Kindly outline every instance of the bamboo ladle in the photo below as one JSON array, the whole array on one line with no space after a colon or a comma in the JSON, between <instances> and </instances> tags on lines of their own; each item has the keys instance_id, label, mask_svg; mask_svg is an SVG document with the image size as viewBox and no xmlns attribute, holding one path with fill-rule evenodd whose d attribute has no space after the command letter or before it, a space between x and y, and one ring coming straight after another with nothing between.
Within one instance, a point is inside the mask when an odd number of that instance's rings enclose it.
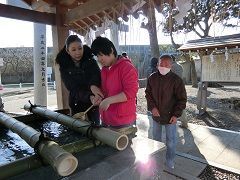
<instances>
[{"instance_id":1,"label":"bamboo ladle","mask_svg":"<svg viewBox=\"0 0 240 180\"><path fill-rule=\"evenodd\" d=\"M72 116L73 118L82 120L86 120L87 119L86 115L89 110L95 105L93 103L86 111L77 113Z\"/></svg>"}]
</instances>

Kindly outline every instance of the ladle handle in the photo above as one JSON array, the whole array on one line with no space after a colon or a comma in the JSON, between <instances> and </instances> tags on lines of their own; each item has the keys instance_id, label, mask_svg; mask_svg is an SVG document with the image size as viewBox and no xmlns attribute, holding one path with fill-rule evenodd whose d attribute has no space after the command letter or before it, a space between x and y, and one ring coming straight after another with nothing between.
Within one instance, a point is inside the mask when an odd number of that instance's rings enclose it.
<instances>
[{"instance_id":1,"label":"ladle handle","mask_svg":"<svg viewBox=\"0 0 240 180\"><path fill-rule=\"evenodd\" d=\"M93 103L85 112L84 110L84 116L94 105Z\"/></svg>"}]
</instances>

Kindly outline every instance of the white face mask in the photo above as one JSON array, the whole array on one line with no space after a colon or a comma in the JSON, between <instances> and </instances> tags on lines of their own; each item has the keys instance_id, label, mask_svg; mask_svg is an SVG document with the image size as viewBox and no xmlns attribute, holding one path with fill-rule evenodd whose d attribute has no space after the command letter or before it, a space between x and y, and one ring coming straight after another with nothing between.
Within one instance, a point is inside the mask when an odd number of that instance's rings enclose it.
<instances>
[{"instance_id":1,"label":"white face mask","mask_svg":"<svg viewBox=\"0 0 240 180\"><path fill-rule=\"evenodd\" d=\"M170 71L170 68L162 67L158 67L158 69L160 73L160 74L165 75Z\"/></svg>"}]
</instances>

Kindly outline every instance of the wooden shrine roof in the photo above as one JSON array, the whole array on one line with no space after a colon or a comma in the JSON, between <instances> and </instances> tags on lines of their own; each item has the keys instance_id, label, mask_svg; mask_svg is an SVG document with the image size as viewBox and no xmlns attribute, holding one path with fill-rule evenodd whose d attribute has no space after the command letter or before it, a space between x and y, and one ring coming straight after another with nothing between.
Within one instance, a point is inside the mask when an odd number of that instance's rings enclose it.
<instances>
[{"instance_id":1,"label":"wooden shrine roof","mask_svg":"<svg viewBox=\"0 0 240 180\"><path fill-rule=\"evenodd\" d=\"M187 41L184 45L183 45L177 50L185 51L189 51L206 50L206 49L210 50L219 49L223 49L228 48L228 49L232 48L236 48L236 47L240 48L240 34L234 34L232 35L221 36L215 37L210 37L194 40Z\"/></svg>"},{"instance_id":2,"label":"wooden shrine roof","mask_svg":"<svg viewBox=\"0 0 240 180\"><path fill-rule=\"evenodd\" d=\"M98 27L108 19L117 22L119 17L126 21L128 20L128 15L132 14L137 19L139 15L139 11L146 11L150 3L154 3L155 9L160 10L163 3L167 2L172 4L173 0L107 0L21 0L35 10L19 8L7 5L0 4L0 16L30 21L43 23L53 25L57 24L62 25L67 27L71 30L76 32L82 35L86 34L89 30L91 28L95 30L97 26Z\"/></svg>"}]
</instances>

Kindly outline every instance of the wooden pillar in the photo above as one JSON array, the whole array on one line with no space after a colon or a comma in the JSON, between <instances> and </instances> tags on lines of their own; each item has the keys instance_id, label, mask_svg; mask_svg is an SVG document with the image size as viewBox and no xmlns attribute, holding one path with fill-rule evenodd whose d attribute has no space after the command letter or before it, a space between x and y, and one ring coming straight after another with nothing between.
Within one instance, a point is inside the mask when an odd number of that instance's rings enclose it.
<instances>
[{"instance_id":1,"label":"wooden pillar","mask_svg":"<svg viewBox=\"0 0 240 180\"><path fill-rule=\"evenodd\" d=\"M201 62L201 82L198 83L198 87L197 100L197 108L200 115L204 114L206 112L207 106L207 89L208 83L206 82L202 82L202 58L204 54L202 53L204 52L200 52L199 54Z\"/></svg>"},{"instance_id":2,"label":"wooden pillar","mask_svg":"<svg viewBox=\"0 0 240 180\"><path fill-rule=\"evenodd\" d=\"M112 22L111 25L110 34L111 32L111 38L110 38L114 45L117 51L117 53L121 53L119 51L119 44L118 29L118 25L116 23Z\"/></svg>"},{"instance_id":3,"label":"wooden pillar","mask_svg":"<svg viewBox=\"0 0 240 180\"><path fill-rule=\"evenodd\" d=\"M52 30L53 48L53 53L55 58L57 54L63 47L64 47L66 38L68 37L69 33L69 29L63 26L62 14L68 10L61 8L58 4L56 7L56 26L52 26ZM55 75L56 87L57 101L58 109L64 109L69 108L68 103L68 97L69 93L62 81L61 78L59 69L59 65L54 62L54 69Z\"/></svg>"}]
</instances>

